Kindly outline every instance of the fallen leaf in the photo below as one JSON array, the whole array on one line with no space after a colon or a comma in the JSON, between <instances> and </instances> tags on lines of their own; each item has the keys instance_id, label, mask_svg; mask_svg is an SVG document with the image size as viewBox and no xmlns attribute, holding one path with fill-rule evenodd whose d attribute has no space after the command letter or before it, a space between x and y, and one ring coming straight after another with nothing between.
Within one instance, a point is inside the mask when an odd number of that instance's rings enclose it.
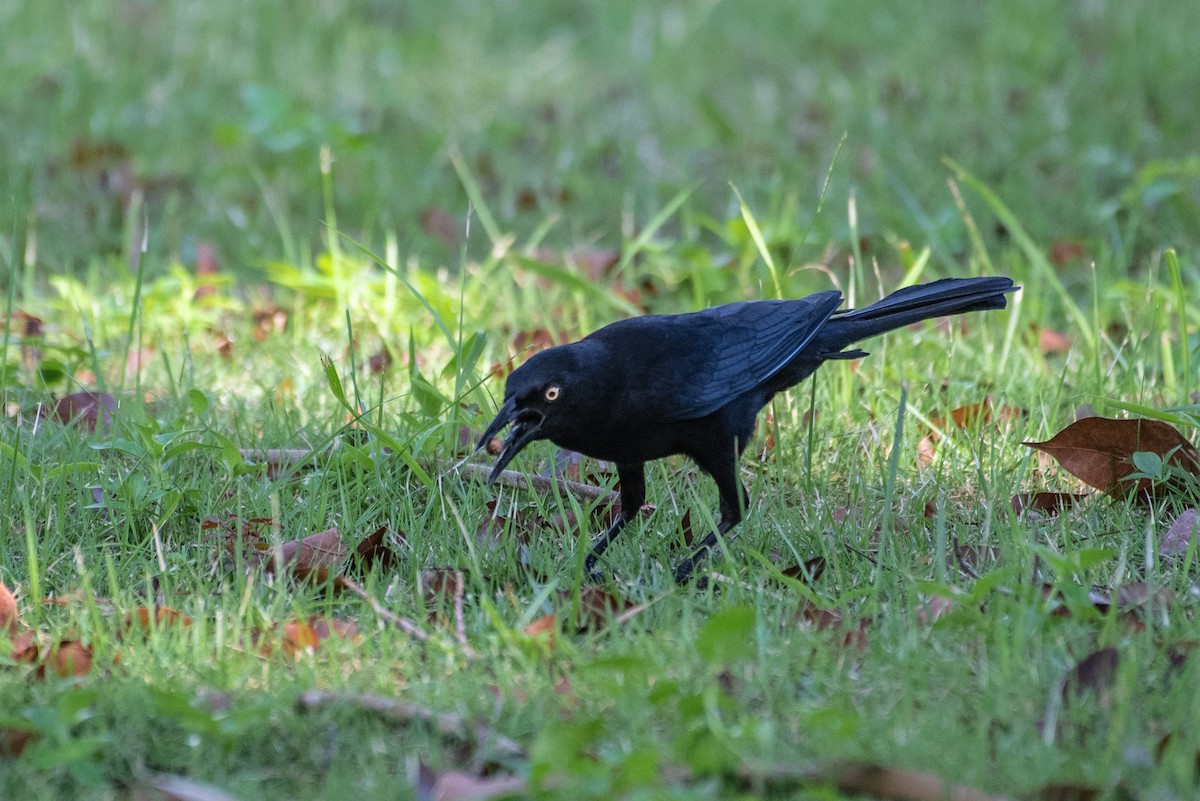
<instances>
[{"instance_id":1,"label":"fallen leaf","mask_svg":"<svg viewBox=\"0 0 1200 801\"><path fill-rule=\"evenodd\" d=\"M939 438L937 431L947 432L953 429L961 430L987 424L995 420L1002 422L1018 419L1024 415L1024 411L1016 407L1006 406L997 409L992 406L990 399L983 400L985 401L953 409L947 417L930 417L931 429L928 436L935 444Z\"/></svg>"},{"instance_id":2,"label":"fallen leaf","mask_svg":"<svg viewBox=\"0 0 1200 801\"><path fill-rule=\"evenodd\" d=\"M420 214L419 220L422 229L428 234L433 236L449 247L457 246L462 228L457 218L445 210L435 207L427 207Z\"/></svg>"},{"instance_id":3,"label":"fallen leaf","mask_svg":"<svg viewBox=\"0 0 1200 801\"><path fill-rule=\"evenodd\" d=\"M793 614L793 621L824 631L830 630L844 632L841 641L842 648L854 647L859 650L865 650L868 643L867 628L871 622L869 618L862 618L854 628L847 628L841 614L836 610L819 607L805 599L800 602L798 610Z\"/></svg>"},{"instance_id":4,"label":"fallen leaf","mask_svg":"<svg viewBox=\"0 0 1200 801\"><path fill-rule=\"evenodd\" d=\"M950 598L939 596L933 596L923 602L917 616L918 622L923 625L934 623L943 616L957 607L957 602Z\"/></svg>"},{"instance_id":5,"label":"fallen leaf","mask_svg":"<svg viewBox=\"0 0 1200 801\"><path fill-rule=\"evenodd\" d=\"M123 637L135 633L148 636L153 630L174 627L186 629L193 624L189 617L170 607L164 606L156 606L152 608L144 606L139 606L127 614L122 627Z\"/></svg>"},{"instance_id":6,"label":"fallen leaf","mask_svg":"<svg viewBox=\"0 0 1200 801\"><path fill-rule=\"evenodd\" d=\"M1064 333L1049 329L1034 326L1038 334L1038 348L1045 355L1066 353L1070 351L1073 346L1071 339Z\"/></svg>"},{"instance_id":7,"label":"fallen leaf","mask_svg":"<svg viewBox=\"0 0 1200 801\"><path fill-rule=\"evenodd\" d=\"M317 583L327 580L341 564L347 553L347 549L337 529L333 528L299 539L281 543L277 553L272 553L267 563L267 571L289 572L298 579L310 579Z\"/></svg>"},{"instance_id":8,"label":"fallen leaf","mask_svg":"<svg viewBox=\"0 0 1200 801\"><path fill-rule=\"evenodd\" d=\"M1054 516L1070 508L1075 502L1089 496L1079 493L1049 492L1034 492L1014 495L1010 503L1015 513L1019 516L1031 511L1037 512L1050 516Z\"/></svg>"},{"instance_id":9,"label":"fallen leaf","mask_svg":"<svg viewBox=\"0 0 1200 801\"><path fill-rule=\"evenodd\" d=\"M467 571L453 568L432 568L422 571L419 577L419 586L424 596L426 606L433 607L452 603L456 597L461 597L465 590L465 582Z\"/></svg>"},{"instance_id":10,"label":"fallen leaf","mask_svg":"<svg viewBox=\"0 0 1200 801\"><path fill-rule=\"evenodd\" d=\"M252 311L252 336L257 341L265 341L270 337L282 334L285 330L289 317L289 313L286 309L272 304L264 307L257 308Z\"/></svg>"},{"instance_id":11,"label":"fallen leaf","mask_svg":"<svg viewBox=\"0 0 1200 801\"><path fill-rule=\"evenodd\" d=\"M1163 557L1176 556L1186 553L1192 541L1196 538L1200 514L1196 508L1188 508L1179 514L1159 539L1158 552Z\"/></svg>"},{"instance_id":12,"label":"fallen leaf","mask_svg":"<svg viewBox=\"0 0 1200 801\"><path fill-rule=\"evenodd\" d=\"M383 372L389 368L393 363L393 358L390 350L384 348L369 357L367 363L368 371L372 374L378 374Z\"/></svg>"},{"instance_id":13,"label":"fallen leaf","mask_svg":"<svg viewBox=\"0 0 1200 801\"><path fill-rule=\"evenodd\" d=\"M630 602L621 599L612 593L600 587L588 585L580 588L580 603L579 626L580 632L601 630L613 620L631 608Z\"/></svg>"},{"instance_id":14,"label":"fallen leaf","mask_svg":"<svg viewBox=\"0 0 1200 801\"><path fill-rule=\"evenodd\" d=\"M8 727L0 727L0 757L7 758L14 758L19 757L28 745L37 739L38 735L35 731L28 729Z\"/></svg>"},{"instance_id":15,"label":"fallen leaf","mask_svg":"<svg viewBox=\"0 0 1200 801\"><path fill-rule=\"evenodd\" d=\"M15 630L19 617L15 596L4 583L0 580L0 634Z\"/></svg>"},{"instance_id":16,"label":"fallen leaf","mask_svg":"<svg viewBox=\"0 0 1200 801\"><path fill-rule=\"evenodd\" d=\"M1005 801L1000 798L966 786L949 784L933 774L871 764L843 763L829 773L840 792L896 801Z\"/></svg>"},{"instance_id":17,"label":"fallen leaf","mask_svg":"<svg viewBox=\"0 0 1200 801\"><path fill-rule=\"evenodd\" d=\"M1200 474L1200 454L1176 429L1163 422L1145 419L1113 419L1098 417L1088 417L1072 423L1049 440L1042 442L1024 442L1026 446L1040 450L1054 457L1064 469L1090 486L1114 495L1122 495L1136 487L1138 497L1144 500L1153 497L1154 487L1150 479L1139 479L1135 484L1124 480L1135 471L1130 457L1136 452L1149 452L1157 454L1165 460L1194 474Z\"/></svg>"},{"instance_id":18,"label":"fallen leaf","mask_svg":"<svg viewBox=\"0 0 1200 801\"><path fill-rule=\"evenodd\" d=\"M519 355L525 351L535 352L566 343L570 341L570 336L563 332L552 334L548 329L542 328L523 330L517 332L512 342L512 349L514 353Z\"/></svg>"},{"instance_id":19,"label":"fallen leaf","mask_svg":"<svg viewBox=\"0 0 1200 801\"><path fill-rule=\"evenodd\" d=\"M1083 695L1089 691L1096 694L1102 706L1107 707L1110 703L1112 686L1117 674L1119 655L1115 648L1108 647L1097 650L1083 659L1069 672L1064 681L1062 693L1064 698Z\"/></svg>"},{"instance_id":20,"label":"fallen leaf","mask_svg":"<svg viewBox=\"0 0 1200 801\"><path fill-rule=\"evenodd\" d=\"M1032 801L1093 801L1101 796L1100 788L1086 785L1064 784L1048 784L1039 788L1032 797ZM1119 794L1116 797L1126 797Z\"/></svg>"},{"instance_id":21,"label":"fallen leaf","mask_svg":"<svg viewBox=\"0 0 1200 801\"><path fill-rule=\"evenodd\" d=\"M516 205L519 210L524 211L536 211L538 208L537 194L533 188L526 186L520 189L516 196Z\"/></svg>"},{"instance_id":22,"label":"fallen leaf","mask_svg":"<svg viewBox=\"0 0 1200 801\"><path fill-rule=\"evenodd\" d=\"M209 243L203 242L196 245L195 268L195 274L199 277L207 277L214 276L219 273L219 264L214 246ZM216 286L208 281L199 283L193 298L197 300L216 293Z\"/></svg>"},{"instance_id":23,"label":"fallen leaf","mask_svg":"<svg viewBox=\"0 0 1200 801\"><path fill-rule=\"evenodd\" d=\"M356 622L327 617L310 617L307 622L309 626L316 634L319 640L324 640L332 638L355 640L359 637L359 627Z\"/></svg>"},{"instance_id":24,"label":"fallen leaf","mask_svg":"<svg viewBox=\"0 0 1200 801\"><path fill-rule=\"evenodd\" d=\"M524 628L523 633L527 636L534 639L541 639L545 641L549 650L553 651L555 646L555 636L557 628L557 616L553 613L537 619Z\"/></svg>"},{"instance_id":25,"label":"fallen leaf","mask_svg":"<svg viewBox=\"0 0 1200 801\"><path fill-rule=\"evenodd\" d=\"M117 405L115 397L107 393L98 393L90 391L84 391L65 395L56 402L52 415L63 424L76 426L89 431L95 431L98 425L109 428Z\"/></svg>"},{"instance_id":26,"label":"fallen leaf","mask_svg":"<svg viewBox=\"0 0 1200 801\"><path fill-rule=\"evenodd\" d=\"M959 568L966 575L978 578L981 566L987 566L998 561L1001 554L1000 548L996 546L961 544L956 539L953 548L953 560L950 566Z\"/></svg>"},{"instance_id":27,"label":"fallen leaf","mask_svg":"<svg viewBox=\"0 0 1200 801\"><path fill-rule=\"evenodd\" d=\"M783 576L801 581L807 584L815 583L819 579L826 569L826 559L821 555L807 560L802 564L793 565L781 571Z\"/></svg>"},{"instance_id":28,"label":"fallen leaf","mask_svg":"<svg viewBox=\"0 0 1200 801\"><path fill-rule=\"evenodd\" d=\"M357 640L359 633L358 625L353 622L330 618L313 616L306 620L294 619L288 621L283 625L281 643L285 655L291 658L314 653L318 650L322 641L332 638ZM274 639L261 632L255 632L251 637L252 644L257 645L259 654L264 657L269 657L274 651L275 643Z\"/></svg>"},{"instance_id":29,"label":"fallen leaf","mask_svg":"<svg viewBox=\"0 0 1200 801\"><path fill-rule=\"evenodd\" d=\"M1139 609L1145 609L1150 613L1160 613L1170 607L1175 599L1175 595L1169 588L1163 587L1156 588L1145 582L1137 581L1120 585L1112 594L1112 601L1119 611L1126 613Z\"/></svg>"},{"instance_id":30,"label":"fallen leaf","mask_svg":"<svg viewBox=\"0 0 1200 801\"><path fill-rule=\"evenodd\" d=\"M375 566L384 571L398 566L400 562L400 556L390 543L388 536L390 530L388 526L382 526L362 540L355 549L354 556L358 561L362 570L369 570ZM401 531L396 537L402 542L406 541L406 537Z\"/></svg>"},{"instance_id":31,"label":"fallen leaf","mask_svg":"<svg viewBox=\"0 0 1200 801\"><path fill-rule=\"evenodd\" d=\"M43 319L22 310L16 310L13 315L13 319L19 323L14 329L24 338L36 339L44 336L45 325Z\"/></svg>"},{"instance_id":32,"label":"fallen leaf","mask_svg":"<svg viewBox=\"0 0 1200 801\"><path fill-rule=\"evenodd\" d=\"M1050 252L1050 260L1056 266L1062 266L1067 263L1083 257L1085 254L1085 249L1080 243L1068 241L1056 241L1051 245Z\"/></svg>"},{"instance_id":33,"label":"fallen leaf","mask_svg":"<svg viewBox=\"0 0 1200 801\"><path fill-rule=\"evenodd\" d=\"M26 630L12 635L9 641L9 653L14 662L32 664L38 660L39 648L34 631Z\"/></svg>"},{"instance_id":34,"label":"fallen leaf","mask_svg":"<svg viewBox=\"0 0 1200 801\"><path fill-rule=\"evenodd\" d=\"M40 662L36 674L40 678L44 678L48 674L64 678L76 677L88 674L91 670L93 658L92 650L78 641L68 640L57 643L46 651Z\"/></svg>"}]
</instances>

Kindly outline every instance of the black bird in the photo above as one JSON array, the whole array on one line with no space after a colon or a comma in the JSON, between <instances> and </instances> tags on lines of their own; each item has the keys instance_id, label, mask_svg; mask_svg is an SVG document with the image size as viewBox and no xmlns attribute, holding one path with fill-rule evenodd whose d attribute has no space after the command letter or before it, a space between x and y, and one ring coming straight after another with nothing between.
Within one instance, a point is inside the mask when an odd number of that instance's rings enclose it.
<instances>
[{"instance_id":1,"label":"black bird","mask_svg":"<svg viewBox=\"0 0 1200 801\"><path fill-rule=\"evenodd\" d=\"M1008 277L946 279L902 289L863 309L835 311L843 300L839 290L823 291L800 299L739 302L688 314L637 317L610 324L576 342L539 351L508 377L503 405L479 441L478 451L509 423L514 424L489 477L489 486L523 447L545 438L564 448L616 463L622 510L612 526L595 541L584 565L591 576L598 558L642 507L645 496L644 462L676 454L686 454L715 480L720 498L720 524L675 571L676 582L687 582L697 561L740 521L749 498L737 477L737 460L752 439L757 413L774 395L803 381L825 361L866 357L864 350L842 350L854 342L933 317L1006 307L1005 294L1016 289Z\"/></svg>"}]
</instances>

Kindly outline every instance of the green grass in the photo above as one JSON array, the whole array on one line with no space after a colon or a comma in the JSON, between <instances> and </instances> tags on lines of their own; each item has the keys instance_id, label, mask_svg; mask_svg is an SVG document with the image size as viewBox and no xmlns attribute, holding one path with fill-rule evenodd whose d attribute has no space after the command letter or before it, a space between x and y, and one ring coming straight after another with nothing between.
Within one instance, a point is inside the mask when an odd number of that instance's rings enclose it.
<instances>
[{"instance_id":1,"label":"green grass","mask_svg":"<svg viewBox=\"0 0 1200 801\"><path fill-rule=\"evenodd\" d=\"M0 797L127 798L154 773L187 774L242 798L416 798L415 766L527 776L551 798L844 797L793 774L847 760L900 767L1018 799L1054 784L1088 784L1107 797L1189 797L1196 784L1195 663L1170 658L1200 637L1192 617L1194 558L1158 559L1154 540L1185 501L1173 497L1150 509L1095 496L1060 517L1015 517L1014 493L1075 486L1019 443L1049 438L1086 402L1113 417L1128 403L1162 410L1195 404L1197 241L1195 10L1186 4L1060 6L1029 1L975 6L930 1L894 14L863 2L650 8L622 3L477 5L83 3L0 7L0 138L9 156L0 163L0 256L6 302L0 476L0 581L17 591L22 623L50 642L77 637L94 649L95 667L81 679L38 678L30 665L0 666L0 727L37 733L22 757L0 756ZM640 308L660 312L838 286L861 305L902 280L1007 273L1025 287L1006 311L966 317L963 328L905 330L867 344L868 360L828 365L759 420L771 453L742 463L752 508L716 569L724 577L718 594L672 585L684 509L702 530L716 505L711 483L682 458L650 467L651 514L605 554L615 593L644 611L580 634L581 547L598 524L557 531L543 521L576 509L572 497L483 485L453 474L462 425L481 431L503 386L491 368L515 355L514 338L538 328L575 337ZM223 557L203 519L272 518L274 543L336 527L349 547L384 524L405 540L399 565L355 576L382 608L419 622L429 642L403 634L352 593L329 594ZM310 689L377 694L467 718L520 743L522 756L343 706L300 712L296 700ZM324 641L312 656L261 655L251 635L312 614L357 621L362 639ZM85 386L120 400L110 429L93 432L36 416L38 406ZM944 434L927 465L916 454L927 424L987 398L1022 415ZM1166 606L1100 614L1085 595L1139 581L1174 593ZM1098 691L1059 699L1071 668L1102 646L1119 649L1118 671ZM193 624L128 635L125 614L155 602L183 611ZM466 570L460 643L452 601L423 592L428 569ZM316 467L272 473L237 449L312 449ZM598 281L557 251L619 251L615 274ZM420 222L423 210L447 211L464 231L471 204L469 240L442 241ZM998 557L965 576L951 555L956 544L995 547ZM822 555L828 569L810 585L776 576L776 569ZM843 628L823 631L796 619L806 602L841 613ZM1067 333L1070 352L1043 354L1034 326ZM553 648L521 631L550 612L558 616ZM513 465L533 473L549 468L554 449L540 444ZM222 274L196 276L195 251L215 244ZM480 537L491 500L510 525ZM1083 256L1056 264L1052 243L1081 243ZM24 335L17 309L45 320L41 335ZM121 197L121 172L127 160L141 191ZM931 598L954 597L953 611L929 621ZM148 252L136 261L141 220L149 221ZM392 365L379 373L364 366L386 348Z\"/></svg>"}]
</instances>

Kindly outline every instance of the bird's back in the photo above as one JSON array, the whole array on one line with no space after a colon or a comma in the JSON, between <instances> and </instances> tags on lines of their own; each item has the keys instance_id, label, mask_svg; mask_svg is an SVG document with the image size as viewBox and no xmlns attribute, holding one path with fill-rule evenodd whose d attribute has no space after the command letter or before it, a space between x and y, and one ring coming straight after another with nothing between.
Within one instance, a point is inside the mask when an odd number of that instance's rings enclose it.
<instances>
[{"instance_id":1,"label":"bird's back","mask_svg":"<svg viewBox=\"0 0 1200 801\"><path fill-rule=\"evenodd\" d=\"M833 290L794 300L748 301L719 306L693 313L632 318L606 326L582 340L603 345L614 377L630 385L644 384L648 391L637 394L642 411L666 420L694 419L706 416L736 398L763 387L788 366L813 339L841 302L841 294Z\"/></svg>"}]
</instances>

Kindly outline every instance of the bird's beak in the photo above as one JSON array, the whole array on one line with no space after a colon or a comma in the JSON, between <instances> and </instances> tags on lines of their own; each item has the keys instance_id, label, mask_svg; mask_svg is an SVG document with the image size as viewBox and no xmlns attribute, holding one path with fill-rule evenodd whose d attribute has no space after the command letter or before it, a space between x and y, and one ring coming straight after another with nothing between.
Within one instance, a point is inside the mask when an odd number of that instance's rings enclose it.
<instances>
[{"instance_id":1,"label":"bird's beak","mask_svg":"<svg viewBox=\"0 0 1200 801\"><path fill-rule=\"evenodd\" d=\"M515 398L509 398L498 412L495 418L482 435L475 449L480 450L507 425L513 421L513 426L503 446L487 482L491 486L509 463L527 444L536 439L544 419L540 413L533 412L521 414L517 414Z\"/></svg>"}]
</instances>

